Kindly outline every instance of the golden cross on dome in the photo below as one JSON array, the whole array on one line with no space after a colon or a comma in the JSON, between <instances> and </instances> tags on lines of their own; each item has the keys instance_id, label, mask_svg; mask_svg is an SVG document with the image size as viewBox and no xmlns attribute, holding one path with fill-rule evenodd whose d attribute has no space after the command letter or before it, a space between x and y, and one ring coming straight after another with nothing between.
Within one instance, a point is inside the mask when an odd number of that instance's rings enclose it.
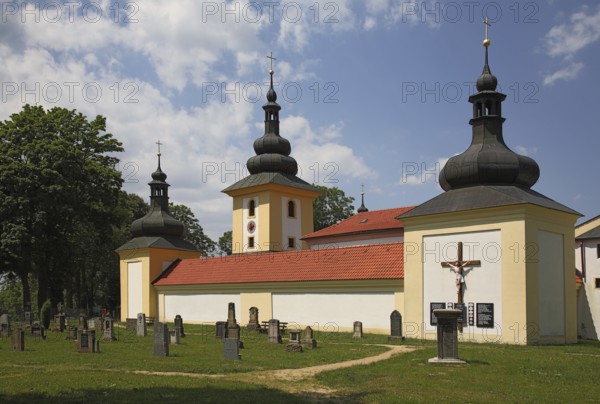
<instances>
[{"instance_id":1,"label":"golden cross on dome","mask_svg":"<svg viewBox=\"0 0 600 404\"><path fill-rule=\"evenodd\" d=\"M483 43L485 47L488 47L490 43L490 41L488 37L489 29L489 28L491 25L489 22L489 20L487 16L486 19L484 21L485 27L486 25L485 32L485 39Z\"/></svg>"},{"instance_id":2,"label":"golden cross on dome","mask_svg":"<svg viewBox=\"0 0 600 404\"><path fill-rule=\"evenodd\" d=\"M158 146L158 156L162 155L161 154L160 149L160 147L162 144L159 139L156 143Z\"/></svg>"},{"instance_id":3,"label":"golden cross on dome","mask_svg":"<svg viewBox=\"0 0 600 404\"><path fill-rule=\"evenodd\" d=\"M364 184L361 184L361 195L364 195Z\"/></svg>"},{"instance_id":4,"label":"golden cross on dome","mask_svg":"<svg viewBox=\"0 0 600 404\"><path fill-rule=\"evenodd\" d=\"M266 57L270 59L270 69L269 73L272 74L273 72L273 60L277 60L276 58L272 57L272 52L269 53L271 54Z\"/></svg>"}]
</instances>

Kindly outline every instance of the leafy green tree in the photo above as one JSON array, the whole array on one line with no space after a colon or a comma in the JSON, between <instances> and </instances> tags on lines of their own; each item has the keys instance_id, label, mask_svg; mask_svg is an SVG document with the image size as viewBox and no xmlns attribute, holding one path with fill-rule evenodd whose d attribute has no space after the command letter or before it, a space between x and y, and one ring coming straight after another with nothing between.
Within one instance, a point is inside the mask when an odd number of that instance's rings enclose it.
<instances>
[{"instance_id":1,"label":"leafy green tree","mask_svg":"<svg viewBox=\"0 0 600 404\"><path fill-rule=\"evenodd\" d=\"M0 272L17 278L21 281L24 307L31 307L30 275L37 279L37 308L50 298L53 306L62 299L65 288L77 288L95 281L81 265L100 259L94 246L100 248L119 218L114 213L119 201L119 194L122 183L121 175L115 168L119 160L110 154L122 151L121 143L106 131L105 117L97 116L92 120L75 111L57 107L46 111L43 107L26 105L21 112L11 115L10 119L0 123L0 215Z\"/></svg>"},{"instance_id":2,"label":"leafy green tree","mask_svg":"<svg viewBox=\"0 0 600 404\"><path fill-rule=\"evenodd\" d=\"M232 232L231 230L223 233L223 234L219 239L217 243L218 247L218 249L221 255L231 255L232 253Z\"/></svg>"},{"instance_id":3,"label":"leafy green tree","mask_svg":"<svg viewBox=\"0 0 600 404\"><path fill-rule=\"evenodd\" d=\"M169 210L172 216L183 224L186 229L185 239L196 246L201 252L203 256L210 256L214 253L216 246L215 242L206 235L205 235L201 226L198 220L193 213L190 208L185 205L176 205L172 203L169 203Z\"/></svg>"},{"instance_id":4,"label":"leafy green tree","mask_svg":"<svg viewBox=\"0 0 600 404\"><path fill-rule=\"evenodd\" d=\"M321 195L313 201L313 223L315 231L328 227L353 215L354 214L353 197L347 197L343 190L336 187L328 188L328 187L316 185L321 193Z\"/></svg>"}]
</instances>

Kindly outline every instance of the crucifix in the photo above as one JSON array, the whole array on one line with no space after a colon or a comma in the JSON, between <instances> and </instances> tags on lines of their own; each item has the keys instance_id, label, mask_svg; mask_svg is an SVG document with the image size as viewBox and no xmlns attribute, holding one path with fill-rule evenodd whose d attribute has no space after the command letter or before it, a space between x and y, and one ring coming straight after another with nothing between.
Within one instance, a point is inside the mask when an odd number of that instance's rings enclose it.
<instances>
[{"instance_id":1,"label":"crucifix","mask_svg":"<svg viewBox=\"0 0 600 404\"><path fill-rule=\"evenodd\" d=\"M463 261L463 242L458 242L457 256L457 260L455 261L442 262L441 264L443 268L451 268L456 273L457 299L457 303L462 304L464 303L463 298L464 271L464 267L470 266L481 265L481 260L471 260ZM459 331L463 332L462 331L462 323L459 323Z\"/></svg>"},{"instance_id":2,"label":"crucifix","mask_svg":"<svg viewBox=\"0 0 600 404\"><path fill-rule=\"evenodd\" d=\"M272 57L272 52L269 53L271 54L266 57L270 59L270 72L272 75L273 71L273 60L277 60L276 58Z\"/></svg>"}]
</instances>

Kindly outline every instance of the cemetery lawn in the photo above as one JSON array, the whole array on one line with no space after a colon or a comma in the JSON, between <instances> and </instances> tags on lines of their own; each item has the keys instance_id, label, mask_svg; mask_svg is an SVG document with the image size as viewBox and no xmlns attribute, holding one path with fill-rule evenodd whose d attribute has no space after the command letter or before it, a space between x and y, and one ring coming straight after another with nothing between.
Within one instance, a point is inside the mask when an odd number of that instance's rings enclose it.
<instances>
[{"instance_id":1,"label":"cemetery lawn","mask_svg":"<svg viewBox=\"0 0 600 404\"><path fill-rule=\"evenodd\" d=\"M15 402L90 402L117 403L150 401L262 403L312 403L340 402L373 403L462 401L471 402L572 402L597 401L600 394L597 378L600 371L600 342L581 341L578 345L534 347L461 343L459 347L460 357L469 363L464 366L429 365L426 360L437 355L434 341L389 342L385 336L367 334L360 340L351 338L351 333L334 333L314 332L319 348L301 353L285 352L285 345L269 344L265 335L241 334L246 348L241 350L242 361L223 360L223 342L214 338L214 327L186 325L186 336L178 346L170 345L170 357L153 357L152 326L147 337L138 337L122 328L116 328L117 342L101 342L101 352L97 354L77 354L72 341L65 341L66 333L49 333L45 342L25 337L25 352L11 352L9 339L0 339L0 403ZM321 372L315 376L288 380L272 376L279 369L296 369L373 356L386 352L388 348L375 344L416 346L416 350L371 364Z\"/></svg>"}]
</instances>

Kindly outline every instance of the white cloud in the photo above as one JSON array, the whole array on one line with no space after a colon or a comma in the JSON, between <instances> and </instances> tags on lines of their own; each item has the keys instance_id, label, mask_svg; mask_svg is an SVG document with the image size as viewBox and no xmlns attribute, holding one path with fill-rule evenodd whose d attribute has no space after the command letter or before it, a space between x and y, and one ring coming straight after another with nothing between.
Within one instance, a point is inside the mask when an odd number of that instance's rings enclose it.
<instances>
[{"instance_id":1,"label":"white cloud","mask_svg":"<svg viewBox=\"0 0 600 404\"><path fill-rule=\"evenodd\" d=\"M547 51L550 56L572 57L577 52L600 38L600 8L599 6L594 14L590 13L589 7L583 7L582 10L571 15L569 23L562 24L554 27L546 34L545 39Z\"/></svg>"},{"instance_id":2,"label":"white cloud","mask_svg":"<svg viewBox=\"0 0 600 404\"><path fill-rule=\"evenodd\" d=\"M571 63L567 66L550 74L545 75L543 83L545 85L552 85L558 80L570 80L575 79L581 70L584 66L584 64L580 62L574 62L576 63Z\"/></svg>"},{"instance_id":3,"label":"white cloud","mask_svg":"<svg viewBox=\"0 0 600 404\"><path fill-rule=\"evenodd\" d=\"M367 31L372 29L375 28L377 23L375 18L370 16L369 16L367 17L366 17L363 27Z\"/></svg>"},{"instance_id":4,"label":"white cloud","mask_svg":"<svg viewBox=\"0 0 600 404\"><path fill-rule=\"evenodd\" d=\"M537 153L538 149L539 148L535 147L528 148L524 146L518 145L515 148L517 153L521 155L528 156L532 155Z\"/></svg>"}]
</instances>

